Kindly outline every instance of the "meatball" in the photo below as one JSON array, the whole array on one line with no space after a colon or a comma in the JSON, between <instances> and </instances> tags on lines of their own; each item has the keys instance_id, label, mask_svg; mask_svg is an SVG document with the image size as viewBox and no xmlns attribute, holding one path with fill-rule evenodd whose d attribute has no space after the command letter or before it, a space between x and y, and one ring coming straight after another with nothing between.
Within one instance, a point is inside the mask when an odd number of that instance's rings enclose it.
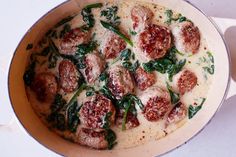
<instances>
[{"instance_id":1,"label":"meatball","mask_svg":"<svg viewBox=\"0 0 236 157\"><path fill-rule=\"evenodd\" d=\"M81 72L85 78L88 83L90 83L90 84L95 82L95 81L103 71L105 68L105 63L102 59L97 52L93 53L90 53L85 56L85 63L86 67L85 68L81 70Z\"/></svg>"},{"instance_id":2,"label":"meatball","mask_svg":"<svg viewBox=\"0 0 236 157\"><path fill-rule=\"evenodd\" d=\"M45 73L40 73L36 75L33 82L31 87L32 89L36 94L37 99L40 101L45 102L49 102L53 101L54 98L57 92L58 88L57 82L56 78L54 74L47 72L43 72Z\"/></svg>"},{"instance_id":3,"label":"meatball","mask_svg":"<svg viewBox=\"0 0 236 157\"><path fill-rule=\"evenodd\" d=\"M174 123L176 123L182 120L186 117L187 113L187 109L185 105L181 102L180 102L175 105L175 106L168 115L166 123L168 125Z\"/></svg>"},{"instance_id":4,"label":"meatball","mask_svg":"<svg viewBox=\"0 0 236 157\"><path fill-rule=\"evenodd\" d=\"M79 28L74 28L76 29L73 29L64 35L62 39L60 41L59 47L59 51L61 54L70 55L74 55L77 50L77 46L84 43L88 42L88 41L90 37L90 33L88 32L83 31Z\"/></svg>"},{"instance_id":5,"label":"meatball","mask_svg":"<svg viewBox=\"0 0 236 157\"><path fill-rule=\"evenodd\" d=\"M88 146L96 149L106 149L108 147L108 143L106 139L105 140L106 133L105 131L99 132L94 131L94 130L83 128L82 127L79 131L76 141L77 142L81 144L82 145Z\"/></svg>"},{"instance_id":6,"label":"meatball","mask_svg":"<svg viewBox=\"0 0 236 157\"><path fill-rule=\"evenodd\" d=\"M131 18L133 22L133 29L137 31L138 30L142 30L150 23L152 19L154 14L153 13L150 9L143 6L137 5L139 6L134 6L131 11Z\"/></svg>"},{"instance_id":7,"label":"meatball","mask_svg":"<svg viewBox=\"0 0 236 157\"><path fill-rule=\"evenodd\" d=\"M177 26L172 29L172 32L175 39L175 43L176 47L178 50L183 52L190 53L194 54L198 52L200 45L200 33L198 27L195 27L193 23L188 21L180 23Z\"/></svg>"},{"instance_id":8,"label":"meatball","mask_svg":"<svg viewBox=\"0 0 236 157\"><path fill-rule=\"evenodd\" d=\"M87 99L83 104L79 112L81 122L83 126L83 127L96 130L96 131L100 131L103 130L104 121L105 115L106 117L108 113L111 113L111 115L108 120L109 120L110 123L113 123L115 118L115 109L111 101L112 100L110 100L104 96L99 94L95 94Z\"/></svg>"},{"instance_id":9,"label":"meatball","mask_svg":"<svg viewBox=\"0 0 236 157\"><path fill-rule=\"evenodd\" d=\"M136 127L140 125L139 120L138 121L136 114L135 116L132 112L128 112L127 114L126 121L126 125L125 123L126 129L131 129ZM117 111L116 118L116 125L121 125L123 120L124 112L125 111L121 109Z\"/></svg>"},{"instance_id":10,"label":"meatball","mask_svg":"<svg viewBox=\"0 0 236 157\"><path fill-rule=\"evenodd\" d=\"M196 75L192 72L190 70L184 69L186 70L183 70L175 76L174 77L174 82L178 92L182 95L186 93L187 92L191 91L197 84L197 80L198 80Z\"/></svg>"},{"instance_id":11,"label":"meatball","mask_svg":"<svg viewBox=\"0 0 236 157\"><path fill-rule=\"evenodd\" d=\"M121 51L125 49L127 44L126 43L124 40L114 33L110 31L107 31L105 35L105 37L102 48L102 52L104 55L106 59L111 59L115 58L119 55Z\"/></svg>"},{"instance_id":12,"label":"meatball","mask_svg":"<svg viewBox=\"0 0 236 157\"><path fill-rule=\"evenodd\" d=\"M170 110L171 108L170 97L168 92L158 87L154 87L147 89L141 96L140 98L144 106L143 112L144 116L147 120L152 122L157 121L164 117Z\"/></svg>"},{"instance_id":13,"label":"meatball","mask_svg":"<svg viewBox=\"0 0 236 157\"><path fill-rule=\"evenodd\" d=\"M147 57L150 59L158 59L164 56L169 48L171 47L171 34L170 30L166 27L153 24L145 28L144 31L141 32L138 38L138 43L139 47L141 50L145 55Z\"/></svg>"},{"instance_id":14,"label":"meatball","mask_svg":"<svg viewBox=\"0 0 236 157\"><path fill-rule=\"evenodd\" d=\"M111 68L108 73L109 74L108 79L108 87L112 93L116 98L117 99L121 99L124 95L135 92L134 91L134 85L133 80L131 76L129 71L123 67L118 65L119 66L115 66L111 67Z\"/></svg>"},{"instance_id":15,"label":"meatball","mask_svg":"<svg viewBox=\"0 0 236 157\"><path fill-rule=\"evenodd\" d=\"M61 88L67 93L73 92L78 86L78 82L80 78L79 72L77 71L76 67L71 61L67 60L64 60L60 62L59 67L59 83Z\"/></svg>"},{"instance_id":16,"label":"meatball","mask_svg":"<svg viewBox=\"0 0 236 157\"><path fill-rule=\"evenodd\" d=\"M146 72L143 68L139 67L135 72L134 77L139 89L143 91L144 90L153 85L154 83L155 85L156 80L155 75L154 73L150 73Z\"/></svg>"}]
</instances>

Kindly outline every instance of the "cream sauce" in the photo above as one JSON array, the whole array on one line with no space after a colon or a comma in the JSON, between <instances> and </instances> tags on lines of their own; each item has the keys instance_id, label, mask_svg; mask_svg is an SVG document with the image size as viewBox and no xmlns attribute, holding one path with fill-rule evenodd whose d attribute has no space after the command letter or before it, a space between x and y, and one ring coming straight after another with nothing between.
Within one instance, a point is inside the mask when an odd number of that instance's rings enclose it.
<instances>
[{"instance_id":1,"label":"cream sauce","mask_svg":"<svg viewBox=\"0 0 236 157\"><path fill-rule=\"evenodd\" d=\"M145 119L138 106L137 105L138 115L138 119L140 123L138 127L128 130L122 131L120 127L114 126L112 128L115 132L117 136L117 140L118 144L113 149L120 149L132 147L143 144L151 140L156 140L161 138L172 132L176 129L181 126L188 121L187 117L179 123L171 125L166 128L164 119L157 122L150 122ZM203 34L202 35L201 44L199 52L195 55L189 56L189 54L185 54L184 56L177 54L178 59L187 59L187 62L184 68L190 70L194 72L198 78L198 84L192 91L185 94L181 99L181 100L187 107L195 102L199 102L199 98L206 98L208 90L211 84L212 76L205 72L202 67L208 63L202 62L200 58L204 57L208 58L206 53L208 50L206 41ZM115 5L119 7L118 14L121 18L120 28L128 34L130 28L132 31L132 23L131 19L130 14L131 9L136 5L141 5L145 6L153 11L154 17L152 22L158 24L168 26L165 24L166 18L165 12L167 8L160 6L156 4L147 3L143 3L131 1L119 3L119 1L115 1L114 3L107 3L102 9L112 5ZM29 99L33 107L37 114L41 117L45 124L49 126L45 118L46 116L50 114L50 105L45 103L38 102L34 96L36 95L27 88ZM102 47L102 41L107 30L102 27L99 22L101 9L93 9L92 11L96 20L95 27L91 30L96 34L95 38L100 46L99 51ZM166 90L166 82L168 78L166 74L162 74L158 72L155 73L157 80L155 86L158 86ZM141 64L148 61L141 51L135 46L131 48L128 44L126 48L130 48L135 54L135 58L139 60ZM59 60L55 69L48 69L46 63L42 65L36 67L37 73L48 71L58 75L58 66ZM83 23L82 18L79 13L73 20L69 22L72 28L80 27ZM61 135L68 139L76 138L76 135L69 132L62 132L52 129ZM66 94L61 91L60 92L67 101L68 102L74 94ZM81 93L77 100L82 103L86 97L85 92ZM133 40L136 46L137 36L134 35L130 35L132 42ZM141 90L136 89L137 94L138 96L142 94ZM175 85L173 80L173 82L169 82L171 86L175 89ZM58 46L60 40L54 40L55 44ZM97 80L96 84L98 87L101 86ZM41 51L41 48L39 48L35 51ZM114 64L121 64L119 61ZM44 60L44 57L41 57L41 60ZM174 16L178 14L174 12ZM62 26L57 29L62 29ZM108 61L111 63L113 60Z\"/></svg>"}]
</instances>

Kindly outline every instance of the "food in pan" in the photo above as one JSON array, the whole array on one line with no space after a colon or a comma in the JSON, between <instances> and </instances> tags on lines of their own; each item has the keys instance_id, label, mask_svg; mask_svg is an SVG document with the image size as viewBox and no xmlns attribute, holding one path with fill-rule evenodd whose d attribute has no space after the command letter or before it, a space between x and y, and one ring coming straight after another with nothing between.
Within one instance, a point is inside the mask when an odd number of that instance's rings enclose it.
<instances>
[{"instance_id":1,"label":"food in pan","mask_svg":"<svg viewBox=\"0 0 236 157\"><path fill-rule=\"evenodd\" d=\"M214 58L207 46L207 42L197 25L183 15L162 6L150 3L109 1L109 2L91 4L78 8L78 12L61 20L52 28L36 43L29 43L26 49L30 55L29 61L23 78L25 82L27 94L33 109L47 127L66 139L82 145L97 149L116 149L127 148L143 144L151 140L156 140L166 136L189 121L197 114L204 105L214 72Z\"/></svg>"}]
</instances>

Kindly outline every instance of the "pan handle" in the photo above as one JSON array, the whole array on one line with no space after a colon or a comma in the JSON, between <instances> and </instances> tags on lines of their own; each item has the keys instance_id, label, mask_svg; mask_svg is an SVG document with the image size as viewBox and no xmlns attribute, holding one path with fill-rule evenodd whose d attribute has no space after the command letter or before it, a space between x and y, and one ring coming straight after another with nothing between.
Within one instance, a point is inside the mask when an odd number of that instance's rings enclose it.
<instances>
[{"instance_id":1,"label":"pan handle","mask_svg":"<svg viewBox=\"0 0 236 157\"><path fill-rule=\"evenodd\" d=\"M231 47L230 41L234 41L236 37L236 34L235 34L231 34L228 40L231 40L226 42L229 47L231 59L231 69L230 84L229 91L228 89L227 99L235 95L236 95L236 84L235 79L236 81L236 71L234 72L232 71L234 66L236 65L232 63L236 63L236 48L235 46ZM231 27L236 27L236 21L235 19L223 18L213 17L209 17L211 18L213 22L215 22L218 27L220 30L222 34L226 39L227 35L227 30ZM234 32L236 33L236 31ZM234 39L231 39L232 38ZM233 44L234 46L234 43Z\"/></svg>"}]
</instances>

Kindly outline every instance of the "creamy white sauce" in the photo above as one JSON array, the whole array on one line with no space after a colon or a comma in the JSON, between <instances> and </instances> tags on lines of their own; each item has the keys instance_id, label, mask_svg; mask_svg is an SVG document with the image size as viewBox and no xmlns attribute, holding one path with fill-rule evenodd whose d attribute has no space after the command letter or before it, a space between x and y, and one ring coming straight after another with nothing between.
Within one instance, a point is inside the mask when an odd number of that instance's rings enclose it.
<instances>
[{"instance_id":1,"label":"creamy white sauce","mask_svg":"<svg viewBox=\"0 0 236 157\"><path fill-rule=\"evenodd\" d=\"M121 131L121 127L113 126L112 128L115 132L117 136L117 140L118 144L113 149L120 149L132 147L145 143L151 140L155 140L159 139L163 137L168 133L172 132L179 127L181 127L184 123L188 121L187 117L183 120L177 124L172 124L166 128L164 119L157 122L150 122L145 119L138 106L136 106L138 113L138 119L141 124L137 127L129 130ZM208 90L211 84L212 76L205 72L202 68L206 63L200 62L199 58L204 56L208 59L206 52L207 50L208 52L206 40L204 38L204 34L201 34L201 45L198 53L192 56L188 56L191 54L186 54L183 56L177 54L178 59L187 59L187 64L183 67L190 70L195 73L198 78L198 85L191 91L182 96L181 100L187 107L195 102L198 102L201 97L206 99ZM158 24L168 26L164 23L166 20L166 16L164 13L167 8L155 4L141 3L132 1L119 3L120 2L116 1L112 4L108 3L108 6L114 5L118 6L119 9L118 14L121 18L120 28L128 34L129 29L133 30L132 29L132 23L131 19L130 14L131 9L137 4L145 6L151 9L154 13L154 17L152 22ZM47 122L44 117L50 114L50 105L45 103L38 102L35 97L35 94L27 88L29 99L35 111L42 119L47 126ZM102 27L99 22L101 9L93 9L93 13L96 20L95 26L92 30L96 32L95 41L96 39L101 46L97 50L103 49L101 44L103 40L107 30ZM127 48L130 48L135 54L135 58L139 60L141 64L148 61L148 60L143 54L136 46L137 36L130 36L132 41L134 41L135 46L133 48L128 45L127 44ZM166 89L166 81L168 81L168 77L166 74L162 74L156 71L155 73L157 80L154 86L157 86ZM69 22L72 28L80 27L83 23L82 18L79 13L73 20ZM47 63L44 64L36 68L37 73L48 71L58 74L58 66L54 69L47 69ZM71 139L76 138L76 134L73 134L69 132L62 132L52 129L66 138ZM68 102L74 94L64 94L62 90L59 92L63 95ZM82 103L86 97L85 92L81 93L77 100ZM169 83L175 90L175 81ZM136 89L137 95L142 95L141 91ZM57 46L59 44L59 40L54 40ZM114 65L121 64L119 60ZM100 86L98 81L96 81L97 86ZM152 95L157 93L149 93ZM59 64L60 60L56 63ZM105 6L102 8L106 8L107 6ZM63 29L61 27L57 29ZM114 60L110 60L111 63Z\"/></svg>"}]
</instances>

